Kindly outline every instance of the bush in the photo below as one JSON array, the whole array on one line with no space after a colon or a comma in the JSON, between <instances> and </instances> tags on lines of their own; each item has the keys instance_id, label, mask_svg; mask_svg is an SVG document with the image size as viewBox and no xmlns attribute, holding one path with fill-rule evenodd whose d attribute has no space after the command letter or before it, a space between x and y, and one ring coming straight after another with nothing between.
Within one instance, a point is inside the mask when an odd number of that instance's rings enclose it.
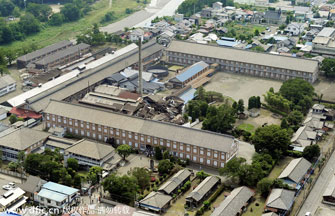
<instances>
[{"instance_id":1,"label":"bush","mask_svg":"<svg viewBox=\"0 0 335 216\"><path fill-rule=\"evenodd\" d=\"M224 190L225 188L226 187L222 184L219 188L220 189L216 190L216 192L211 196L209 200L208 200L211 205Z\"/></svg>"},{"instance_id":2,"label":"bush","mask_svg":"<svg viewBox=\"0 0 335 216\"><path fill-rule=\"evenodd\" d=\"M210 207L210 202L206 200L206 201L203 202L203 205L205 206L203 206L205 210L209 209Z\"/></svg>"},{"instance_id":3,"label":"bush","mask_svg":"<svg viewBox=\"0 0 335 216\"><path fill-rule=\"evenodd\" d=\"M298 158L303 156L303 153L298 151L291 150L287 150L287 155L293 157Z\"/></svg>"}]
</instances>

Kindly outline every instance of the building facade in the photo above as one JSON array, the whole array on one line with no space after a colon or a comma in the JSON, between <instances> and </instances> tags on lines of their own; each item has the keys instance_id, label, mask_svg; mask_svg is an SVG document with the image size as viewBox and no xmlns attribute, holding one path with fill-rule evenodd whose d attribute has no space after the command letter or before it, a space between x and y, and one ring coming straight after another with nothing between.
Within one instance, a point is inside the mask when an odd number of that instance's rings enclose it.
<instances>
[{"instance_id":1,"label":"building facade","mask_svg":"<svg viewBox=\"0 0 335 216\"><path fill-rule=\"evenodd\" d=\"M16 90L16 82L10 75L7 75L0 77L0 96L2 96L6 94Z\"/></svg>"},{"instance_id":2,"label":"building facade","mask_svg":"<svg viewBox=\"0 0 335 216\"><path fill-rule=\"evenodd\" d=\"M216 63L220 65L218 69L222 71L267 78L286 81L284 80L295 78L301 78L311 83L315 82L318 76L319 68L318 62L313 60L301 59L277 55L253 52L231 48L220 47L211 45L206 45L180 41L173 41L166 50L167 62L180 65L191 65L202 60L208 64Z\"/></svg>"},{"instance_id":3,"label":"building facade","mask_svg":"<svg viewBox=\"0 0 335 216\"><path fill-rule=\"evenodd\" d=\"M171 154L178 158L213 167L224 167L226 162L233 158L237 154L239 143L234 137L216 133L188 128L172 124L138 118L121 114L75 104L52 100L44 111L45 128L54 127L64 127L68 132L79 136L101 141L111 141L117 144L127 144L133 148L142 151L158 146L169 150Z\"/></svg>"}]
</instances>

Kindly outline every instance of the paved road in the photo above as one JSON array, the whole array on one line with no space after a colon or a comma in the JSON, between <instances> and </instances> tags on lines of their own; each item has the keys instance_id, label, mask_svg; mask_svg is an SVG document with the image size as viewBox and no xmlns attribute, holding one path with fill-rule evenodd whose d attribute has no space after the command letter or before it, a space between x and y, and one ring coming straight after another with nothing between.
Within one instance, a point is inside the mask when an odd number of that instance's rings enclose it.
<instances>
[{"instance_id":1,"label":"paved road","mask_svg":"<svg viewBox=\"0 0 335 216\"><path fill-rule=\"evenodd\" d=\"M331 156L329 160L318 179L313 188L302 207L298 215L299 216L305 216L306 211L307 212L311 212L313 216L318 207L321 203L322 199L322 196L325 191L327 187L329 182L334 174L335 168L335 151Z\"/></svg>"},{"instance_id":2,"label":"paved road","mask_svg":"<svg viewBox=\"0 0 335 216\"><path fill-rule=\"evenodd\" d=\"M158 17L167 16L172 16L178 7L184 0L152 0L150 4L144 9L133 14L117 22L111 24L104 27L101 27L100 30L109 33L114 33L118 31L124 30L125 27L131 28L134 27L140 27L147 26L155 17L160 16Z\"/></svg>"}]
</instances>

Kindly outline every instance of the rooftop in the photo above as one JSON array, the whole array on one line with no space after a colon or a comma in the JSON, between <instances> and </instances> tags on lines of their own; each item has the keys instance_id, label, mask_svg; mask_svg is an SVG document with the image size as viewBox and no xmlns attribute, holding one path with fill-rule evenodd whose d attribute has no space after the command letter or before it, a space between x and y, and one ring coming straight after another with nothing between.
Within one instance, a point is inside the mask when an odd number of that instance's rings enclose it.
<instances>
[{"instance_id":1,"label":"rooftop","mask_svg":"<svg viewBox=\"0 0 335 216\"><path fill-rule=\"evenodd\" d=\"M278 178L280 179L287 178L291 180L296 183L299 183L300 181L307 172L311 166L312 164L304 158L301 157L301 158L294 159L287 165Z\"/></svg>"},{"instance_id":2,"label":"rooftop","mask_svg":"<svg viewBox=\"0 0 335 216\"><path fill-rule=\"evenodd\" d=\"M191 198L194 199L196 201L200 201L208 192L209 191L220 181L218 177L214 176L208 176L185 198L187 199Z\"/></svg>"},{"instance_id":3,"label":"rooftop","mask_svg":"<svg viewBox=\"0 0 335 216\"><path fill-rule=\"evenodd\" d=\"M22 197L25 193L21 188L17 187L14 189L12 189L4 193L3 195L0 199L0 205L7 208L8 206L9 208L9 204L10 206L12 202L20 197ZM7 197L3 197L5 196L8 195L10 196ZM8 194L12 194L10 195Z\"/></svg>"},{"instance_id":4,"label":"rooftop","mask_svg":"<svg viewBox=\"0 0 335 216\"><path fill-rule=\"evenodd\" d=\"M65 40L43 48L27 54L22 56L18 58L18 60L23 61L29 61L35 58L37 58L41 56L46 55L46 54L54 51L64 47L72 45L72 42Z\"/></svg>"},{"instance_id":5,"label":"rooftop","mask_svg":"<svg viewBox=\"0 0 335 216\"><path fill-rule=\"evenodd\" d=\"M208 64L202 61L201 61L194 64L188 68L183 72L182 73L177 75L176 78L181 82L183 82L195 75L209 66Z\"/></svg>"},{"instance_id":6,"label":"rooftop","mask_svg":"<svg viewBox=\"0 0 335 216\"><path fill-rule=\"evenodd\" d=\"M133 132L175 141L212 149L225 152L232 152L237 147L238 141L231 136L207 131L189 128L168 123L161 122L134 117L121 114L96 108L92 108L76 104L71 104L66 102L51 100L45 111L45 113L53 114L70 118L107 126Z\"/></svg>"},{"instance_id":7,"label":"rooftop","mask_svg":"<svg viewBox=\"0 0 335 216\"><path fill-rule=\"evenodd\" d=\"M16 83L16 81L9 75L3 75L5 76L1 76L0 79L0 91L3 87L4 88L12 84Z\"/></svg>"},{"instance_id":8,"label":"rooftop","mask_svg":"<svg viewBox=\"0 0 335 216\"><path fill-rule=\"evenodd\" d=\"M157 208L161 208L163 207L172 200L172 197L168 195L163 194L158 192L152 192L143 199L138 202L143 205L143 204L145 205L152 206Z\"/></svg>"},{"instance_id":9,"label":"rooftop","mask_svg":"<svg viewBox=\"0 0 335 216\"><path fill-rule=\"evenodd\" d=\"M284 189L272 189L271 193L268 198L266 205L266 207L274 208L276 209L289 210L291 207L293 203L295 195L295 192L293 191L288 190Z\"/></svg>"},{"instance_id":10,"label":"rooftop","mask_svg":"<svg viewBox=\"0 0 335 216\"><path fill-rule=\"evenodd\" d=\"M163 191L169 194L173 191L184 181L189 177L190 177L191 173L189 170L185 169L183 169L176 173L172 178L162 185L159 189L159 191Z\"/></svg>"},{"instance_id":11,"label":"rooftop","mask_svg":"<svg viewBox=\"0 0 335 216\"><path fill-rule=\"evenodd\" d=\"M223 59L233 61L238 61L246 63L266 66L307 72L312 73L318 71L318 61L313 60L301 59L297 58L278 55L262 53L243 50L231 48L200 44L174 40L167 49L167 51L184 53L189 54L206 57Z\"/></svg>"},{"instance_id":12,"label":"rooftop","mask_svg":"<svg viewBox=\"0 0 335 216\"><path fill-rule=\"evenodd\" d=\"M322 37L332 37L335 32L335 28L327 27L324 28L319 32L317 36Z\"/></svg>"},{"instance_id":13,"label":"rooftop","mask_svg":"<svg viewBox=\"0 0 335 216\"><path fill-rule=\"evenodd\" d=\"M52 191L66 195L71 195L78 192L78 189L77 189L63 185L56 183L52 182L48 182L46 183L41 187L44 189Z\"/></svg>"},{"instance_id":14,"label":"rooftop","mask_svg":"<svg viewBox=\"0 0 335 216\"><path fill-rule=\"evenodd\" d=\"M333 176L330 182L329 182L327 187L323 195L325 197L329 197L327 196L334 197L335 199L335 175L333 175Z\"/></svg>"}]
</instances>

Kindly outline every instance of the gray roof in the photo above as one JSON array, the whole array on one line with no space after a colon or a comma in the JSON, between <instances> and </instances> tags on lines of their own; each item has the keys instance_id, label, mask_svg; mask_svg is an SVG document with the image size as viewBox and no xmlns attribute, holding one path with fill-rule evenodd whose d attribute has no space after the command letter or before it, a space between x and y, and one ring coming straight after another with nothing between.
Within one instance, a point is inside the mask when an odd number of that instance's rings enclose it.
<instances>
[{"instance_id":1,"label":"gray roof","mask_svg":"<svg viewBox=\"0 0 335 216\"><path fill-rule=\"evenodd\" d=\"M312 164L304 158L302 157L300 158L294 159L287 165L278 178L281 179L287 178L291 180L296 183L299 183L300 181L308 171Z\"/></svg>"},{"instance_id":2,"label":"gray roof","mask_svg":"<svg viewBox=\"0 0 335 216\"><path fill-rule=\"evenodd\" d=\"M62 100L86 88L88 84L93 84L98 82L104 79L112 74L120 71L132 64L138 62L137 48L136 51L132 51L122 55L96 68L88 70L81 74L63 83L45 91L42 93L28 99L29 106L35 111L39 112L45 109L51 99ZM155 43L147 42L149 43L144 44L142 54L143 58L145 58L152 54L162 50L164 47Z\"/></svg>"},{"instance_id":3,"label":"gray roof","mask_svg":"<svg viewBox=\"0 0 335 216\"><path fill-rule=\"evenodd\" d=\"M151 136L175 141L220 151L227 152L232 152L237 148L238 142L233 136L216 133L208 131L189 128L173 124L144 119L104 110L94 107L94 108L76 104L72 104L65 102L51 100L44 113L47 113L79 120L85 121L110 127Z\"/></svg>"},{"instance_id":4,"label":"gray roof","mask_svg":"<svg viewBox=\"0 0 335 216\"><path fill-rule=\"evenodd\" d=\"M80 44L73 46L71 46L67 48L50 55L47 56L40 60L36 62L35 63L35 64L42 65L46 65L53 62L58 60L67 56L69 56L81 51L82 50L86 49L90 47L90 45L84 43L80 43Z\"/></svg>"},{"instance_id":5,"label":"gray roof","mask_svg":"<svg viewBox=\"0 0 335 216\"><path fill-rule=\"evenodd\" d=\"M328 184L328 186L325 191L323 195L323 197L331 197L335 198L335 176L334 174L331 180Z\"/></svg>"},{"instance_id":6,"label":"gray roof","mask_svg":"<svg viewBox=\"0 0 335 216\"><path fill-rule=\"evenodd\" d=\"M76 143L76 141L71 139L62 138L54 136L53 137L52 135L48 137L44 144L46 147L50 146L54 148L58 148L64 150L68 148L72 145Z\"/></svg>"},{"instance_id":7,"label":"gray roof","mask_svg":"<svg viewBox=\"0 0 335 216\"><path fill-rule=\"evenodd\" d=\"M267 12L266 10L264 17L265 19L280 20L281 14L281 12L280 11L276 11L268 10Z\"/></svg>"},{"instance_id":8,"label":"gray roof","mask_svg":"<svg viewBox=\"0 0 335 216\"><path fill-rule=\"evenodd\" d=\"M322 37L330 37L334 34L335 30L335 28L327 27L324 28L319 32L317 36Z\"/></svg>"},{"instance_id":9,"label":"gray roof","mask_svg":"<svg viewBox=\"0 0 335 216\"><path fill-rule=\"evenodd\" d=\"M110 154L116 150L110 145L106 144L98 143L95 141L91 141L85 139L78 141L78 142L67 149L65 150L73 154L79 155L98 160L102 160L103 159Z\"/></svg>"},{"instance_id":10,"label":"gray roof","mask_svg":"<svg viewBox=\"0 0 335 216\"><path fill-rule=\"evenodd\" d=\"M211 216L220 216L237 215L237 214L247 202L254 194L255 193L248 188L248 187L243 186L234 189L229 196L227 196L223 202L221 202L220 206L215 209Z\"/></svg>"},{"instance_id":11,"label":"gray roof","mask_svg":"<svg viewBox=\"0 0 335 216\"><path fill-rule=\"evenodd\" d=\"M54 51L64 47L72 45L72 42L65 40L43 48L27 54L20 57L17 60L25 61L29 61L35 58L37 58L41 56L46 55L46 54Z\"/></svg>"},{"instance_id":12,"label":"gray roof","mask_svg":"<svg viewBox=\"0 0 335 216\"><path fill-rule=\"evenodd\" d=\"M219 178L215 176L208 176L185 198L188 199L192 199L196 201L200 201L219 181Z\"/></svg>"},{"instance_id":13,"label":"gray roof","mask_svg":"<svg viewBox=\"0 0 335 216\"><path fill-rule=\"evenodd\" d=\"M191 173L189 170L185 169L178 171L172 178L165 183L159 188L159 191L163 191L168 194L169 194L173 191L189 177L190 177Z\"/></svg>"},{"instance_id":14,"label":"gray roof","mask_svg":"<svg viewBox=\"0 0 335 216\"><path fill-rule=\"evenodd\" d=\"M0 77L0 89L4 88L12 84L16 83L16 82L10 75L7 75Z\"/></svg>"},{"instance_id":15,"label":"gray roof","mask_svg":"<svg viewBox=\"0 0 335 216\"><path fill-rule=\"evenodd\" d=\"M284 189L272 189L271 193L268 198L266 205L266 207L267 207L284 210L288 210L290 209L292 205L294 200L295 192L293 191L288 190Z\"/></svg>"},{"instance_id":16,"label":"gray roof","mask_svg":"<svg viewBox=\"0 0 335 216\"><path fill-rule=\"evenodd\" d=\"M151 192L151 193L147 195L144 199L140 200L139 203L142 204L151 206L159 208L161 208L163 207L172 200L172 197L168 195L163 194L159 192Z\"/></svg>"},{"instance_id":17,"label":"gray roof","mask_svg":"<svg viewBox=\"0 0 335 216\"><path fill-rule=\"evenodd\" d=\"M9 112L5 109L0 107L0 115L5 114L7 114Z\"/></svg>"},{"instance_id":18,"label":"gray roof","mask_svg":"<svg viewBox=\"0 0 335 216\"><path fill-rule=\"evenodd\" d=\"M179 41L173 40L167 50L168 51L177 52L195 55L207 57L227 60L232 61L237 61L252 64L293 70L306 72L313 73L318 71L318 61L314 60L302 59L272 54L262 53L244 50L232 48L223 47L212 45L207 45L189 42L183 41Z\"/></svg>"},{"instance_id":19,"label":"gray roof","mask_svg":"<svg viewBox=\"0 0 335 216\"><path fill-rule=\"evenodd\" d=\"M45 182L46 184L46 181L41 179L42 178L36 177L38 176L29 175L26 181L21 185L19 187L25 191L34 194L36 191L37 193L39 189Z\"/></svg>"},{"instance_id":20,"label":"gray roof","mask_svg":"<svg viewBox=\"0 0 335 216\"><path fill-rule=\"evenodd\" d=\"M47 138L50 134L45 132L28 128L24 127L17 129L0 138L0 145L6 147L12 148L17 150L20 151L26 150L26 149L40 141L41 141Z\"/></svg>"}]
</instances>

